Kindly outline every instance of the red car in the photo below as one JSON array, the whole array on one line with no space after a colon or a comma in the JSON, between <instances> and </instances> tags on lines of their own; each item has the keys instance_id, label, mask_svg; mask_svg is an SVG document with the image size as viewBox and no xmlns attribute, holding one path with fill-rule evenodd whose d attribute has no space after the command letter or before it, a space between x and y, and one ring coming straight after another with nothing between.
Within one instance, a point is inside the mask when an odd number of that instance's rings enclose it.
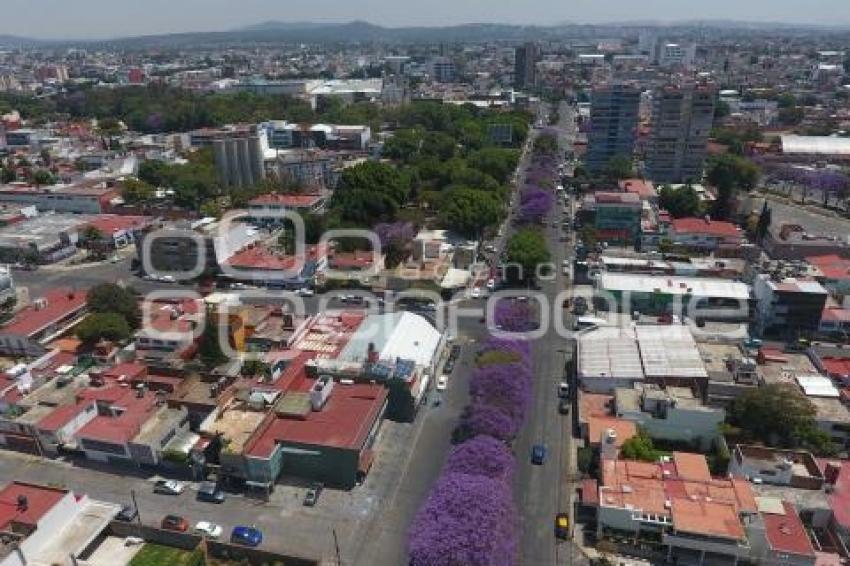
<instances>
[{"instance_id":1,"label":"red car","mask_svg":"<svg viewBox=\"0 0 850 566\"><path fill-rule=\"evenodd\" d=\"M166 515L161 522L161 529L183 532L188 531L189 525L186 519L180 516L174 515Z\"/></svg>"}]
</instances>

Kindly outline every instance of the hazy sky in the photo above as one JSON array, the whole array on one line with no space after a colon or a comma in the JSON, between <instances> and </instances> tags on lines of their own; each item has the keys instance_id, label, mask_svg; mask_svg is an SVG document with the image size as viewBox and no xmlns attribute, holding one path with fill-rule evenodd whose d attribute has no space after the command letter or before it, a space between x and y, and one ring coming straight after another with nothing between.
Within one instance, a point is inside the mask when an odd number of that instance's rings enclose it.
<instances>
[{"instance_id":1,"label":"hazy sky","mask_svg":"<svg viewBox=\"0 0 850 566\"><path fill-rule=\"evenodd\" d=\"M358 19L386 25L443 25L472 22L532 23L595 22L657 19L665 21L700 18L840 24L850 24L850 0L0 0L0 33L43 38L102 38L172 32L224 30L268 20L299 21L347 21Z\"/></svg>"}]
</instances>

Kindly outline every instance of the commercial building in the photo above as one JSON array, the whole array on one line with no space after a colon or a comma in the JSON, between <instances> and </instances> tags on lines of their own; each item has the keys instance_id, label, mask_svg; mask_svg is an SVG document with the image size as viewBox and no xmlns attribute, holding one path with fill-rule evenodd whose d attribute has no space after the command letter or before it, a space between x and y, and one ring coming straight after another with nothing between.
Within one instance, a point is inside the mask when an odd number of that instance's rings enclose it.
<instances>
[{"instance_id":1,"label":"commercial building","mask_svg":"<svg viewBox=\"0 0 850 566\"><path fill-rule=\"evenodd\" d=\"M695 383L705 381L708 376L692 335L687 327L680 325L660 326L638 325L630 327L599 327L581 334L577 341L577 376L583 388L588 392L613 394L617 389L628 389L637 390L645 382L668 386L692 387Z\"/></svg>"},{"instance_id":2,"label":"commercial building","mask_svg":"<svg viewBox=\"0 0 850 566\"><path fill-rule=\"evenodd\" d=\"M0 201L26 205L34 205L40 211L53 211L61 213L79 213L98 214L109 211L112 202L120 196L119 191L108 182L88 182L75 185L60 185L36 187L18 183L0 186Z\"/></svg>"},{"instance_id":3,"label":"commercial building","mask_svg":"<svg viewBox=\"0 0 850 566\"><path fill-rule=\"evenodd\" d=\"M645 162L647 176L657 183L679 183L700 181L702 177L708 137L713 124L715 92L713 88L701 85L693 85L685 87L667 86L653 92L652 126L650 139Z\"/></svg>"},{"instance_id":4,"label":"commercial building","mask_svg":"<svg viewBox=\"0 0 850 566\"><path fill-rule=\"evenodd\" d=\"M588 200L592 199L591 207L595 212L594 224L597 232L597 238L602 241L633 242L640 234L642 203L639 196L631 193L597 192L584 202L588 204Z\"/></svg>"},{"instance_id":5,"label":"commercial building","mask_svg":"<svg viewBox=\"0 0 850 566\"><path fill-rule=\"evenodd\" d=\"M617 388L614 393L615 416L633 422L651 437L669 441L690 443L698 446L702 450L709 451L720 433L720 425L724 422L725 413L724 409L709 407L703 404L690 387L679 387L671 386L663 388L655 384L639 384L631 388Z\"/></svg>"},{"instance_id":6,"label":"commercial building","mask_svg":"<svg viewBox=\"0 0 850 566\"><path fill-rule=\"evenodd\" d=\"M30 305L22 309L8 322L0 328L0 353L13 356L39 356L46 352L44 344L51 339L68 330L82 319L87 311L86 292L67 288L59 288L46 292L44 296L35 298Z\"/></svg>"},{"instance_id":7,"label":"commercial building","mask_svg":"<svg viewBox=\"0 0 850 566\"><path fill-rule=\"evenodd\" d=\"M688 250L709 253L720 251L733 252L741 247L744 241L743 233L734 223L717 220L713 220L707 216L703 218L681 218L673 219L671 223L668 238L672 244Z\"/></svg>"},{"instance_id":8,"label":"commercial building","mask_svg":"<svg viewBox=\"0 0 850 566\"><path fill-rule=\"evenodd\" d=\"M758 519L759 508L749 483L742 478L713 478L703 455L676 452L670 457L665 457L662 461L650 463L603 457L596 501L599 539L625 537L633 541L638 536L660 559L697 564L720 562L730 563L750 557L754 548L748 528Z\"/></svg>"},{"instance_id":9,"label":"commercial building","mask_svg":"<svg viewBox=\"0 0 850 566\"><path fill-rule=\"evenodd\" d=\"M261 224L282 222L279 218L274 218L274 215L285 211L303 214L317 213L323 209L327 201L327 196L319 193L303 194L271 194L261 195L249 201L247 206L251 220Z\"/></svg>"},{"instance_id":10,"label":"commercial building","mask_svg":"<svg viewBox=\"0 0 850 566\"><path fill-rule=\"evenodd\" d=\"M0 228L0 259L7 262L51 263L75 254L77 250L76 245L79 241L82 228L95 218L91 216L66 214L46 214L8 225Z\"/></svg>"},{"instance_id":11,"label":"commercial building","mask_svg":"<svg viewBox=\"0 0 850 566\"><path fill-rule=\"evenodd\" d=\"M729 467L730 475L746 477L764 483L803 489L820 490L824 483L824 477L815 458L810 452L795 450L784 450L758 446L736 445L732 451Z\"/></svg>"},{"instance_id":12,"label":"commercial building","mask_svg":"<svg viewBox=\"0 0 850 566\"><path fill-rule=\"evenodd\" d=\"M535 88L537 81L537 76L536 65L540 58L540 51L538 45L532 42L528 42L515 48L514 83L515 88L519 90Z\"/></svg>"},{"instance_id":13,"label":"commercial building","mask_svg":"<svg viewBox=\"0 0 850 566\"><path fill-rule=\"evenodd\" d=\"M450 83L455 82L457 75L457 70L454 61L447 57L438 57L430 62L430 72L432 80L439 83Z\"/></svg>"},{"instance_id":14,"label":"commercial building","mask_svg":"<svg viewBox=\"0 0 850 566\"><path fill-rule=\"evenodd\" d=\"M763 333L775 331L781 333L814 331L818 329L821 317L828 295L827 291L818 281L792 279L776 280L767 274L759 274L753 284L753 292L756 303L756 323L758 331Z\"/></svg>"},{"instance_id":15,"label":"commercial building","mask_svg":"<svg viewBox=\"0 0 850 566\"><path fill-rule=\"evenodd\" d=\"M620 156L632 160L637 133L638 118L640 99L640 90L634 86L621 84L613 85L609 84L597 87L593 91L591 99L590 131L588 135L588 148L585 160L591 172L602 172L613 157Z\"/></svg>"},{"instance_id":16,"label":"commercial building","mask_svg":"<svg viewBox=\"0 0 850 566\"><path fill-rule=\"evenodd\" d=\"M732 320L748 320L750 316L750 288L744 283L727 279L673 276L642 275L627 273L603 272L596 280L596 287L615 301L611 308L617 308L623 312L660 313L669 312L677 306L681 306L682 312L705 319Z\"/></svg>"},{"instance_id":17,"label":"commercial building","mask_svg":"<svg viewBox=\"0 0 850 566\"><path fill-rule=\"evenodd\" d=\"M306 149L315 148L331 150L365 151L371 139L371 130L369 126L363 125L304 124L284 121L272 121L260 124L259 128L267 132L269 147L273 149Z\"/></svg>"},{"instance_id":18,"label":"commercial building","mask_svg":"<svg viewBox=\"0 0 850 566\"><path fill-rule=\"evenodd\" d=\"M0 551L0 566L46 565L76 563L78 557L104 530L119 511L121 506L91 499L85 495L78 494L66 489L13 480L0 490L0 531L3 535Z\"/></svg>"}]
</instances>

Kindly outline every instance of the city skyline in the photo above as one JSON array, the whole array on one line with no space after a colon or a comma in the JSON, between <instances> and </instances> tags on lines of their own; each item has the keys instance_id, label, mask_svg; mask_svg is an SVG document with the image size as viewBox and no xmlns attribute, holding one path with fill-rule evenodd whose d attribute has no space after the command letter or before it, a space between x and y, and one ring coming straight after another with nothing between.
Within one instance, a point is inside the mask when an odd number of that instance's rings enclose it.
<instances>
[{"instance_id":1,"label":"city skyline","mask_svg":"<svg viewBox=\"0 0 850 566\"><path fill-rule=\"evenodd\" d=\"M184 0L177 5L163 0L152 0L143 4L126 3L119 9L104 0L81 0L72 4L50 0L12 0L7 8L0 34L46 39L98 39L186 32L227 31L268 21L336 23L359 20L390 27L421 26L435 27L468 23L499 23L529 25L555 25L561 23L677 22L699 20L718 20L760 23L791 23L842 26L850 24L850 8L841 0L813 0L804 12L792 0L762 0L746 3L723 0L697 6L676 0L651 0L638 4L617 0L602 4L588 0L577 0L567 5L549 0L537 0L530 5L495 1L472 0L459 5L443 0L436 0L425 7L415 3L372 0L356 4L330 0L319 4L298 0L283 6L268 0L246 0L236 5L224 0ZM53 16L45 21L44 13L49 13Z\"/></svg>"}]
</instances>

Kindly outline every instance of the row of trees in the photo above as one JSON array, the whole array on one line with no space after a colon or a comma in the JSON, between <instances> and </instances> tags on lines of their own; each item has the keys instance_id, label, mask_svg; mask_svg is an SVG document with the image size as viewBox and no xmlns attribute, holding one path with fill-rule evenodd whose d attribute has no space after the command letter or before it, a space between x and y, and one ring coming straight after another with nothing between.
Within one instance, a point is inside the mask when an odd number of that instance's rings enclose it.
<instances>
[{"instance_id":1,"label":"row of trees","mask_svg":"<svg viewBox=\"0 0 850 566\"><path fill-rule=\"evenodd\" d=\"M518 560L518 528L512 486L516 462L508 444L517 436L529 406L532 375L529 344L525 341L490 338L484 345L477 356L476 368L470 383L471 404L465 411L462 426L464 433L450 453L439 478L410 527L409 546L410 563L415 566L441 566L447 564L462 564L471 566L512 565ZM527 323L517 319L518 329Z\"/></svg>"}]
</instances>

